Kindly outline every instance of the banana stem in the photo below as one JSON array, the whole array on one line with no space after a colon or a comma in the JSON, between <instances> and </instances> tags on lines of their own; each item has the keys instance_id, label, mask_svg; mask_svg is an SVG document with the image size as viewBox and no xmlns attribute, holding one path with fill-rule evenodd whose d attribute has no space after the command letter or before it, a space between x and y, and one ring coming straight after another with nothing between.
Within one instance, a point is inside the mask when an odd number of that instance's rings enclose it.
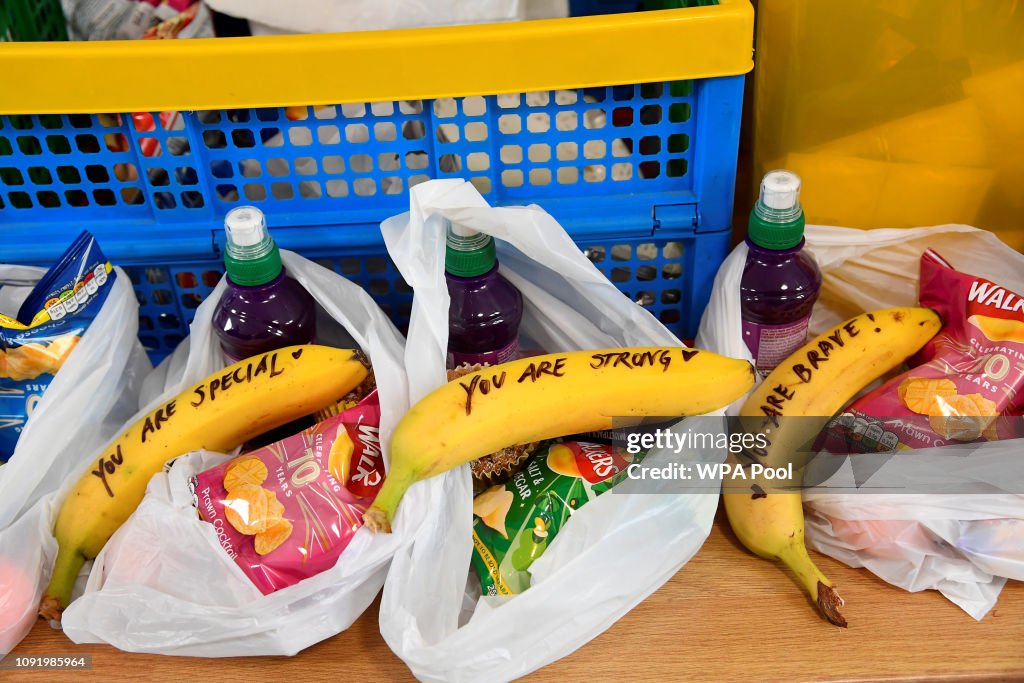
<instances>
[{"instance_id":1,"label":"banana stem","mask_svg":"<svg viewBox=\"0 0 1024 683\"><path fill-rule=\"evenodd\" d=\"M370 508L365 513L363 519L365 525L372 531L376 533L391 533L391 525L396 510L402 498L410 486L417 481L416 477L408 472L393 471L387 474L384 484Z\"/></svg>"},{"instance_id":2,"label":"banana stem","mask_svg":"<svg viewBox=\"0 0 1024 683\"><path fill-rule=\"evenodd\" d=\"M819 581L818 585L817 606L819 610L826 618L830 623L843 628L847 627L847 621L838 610L844 603L843 599L840 597L833 587Z\"/></svg>"},{"instance_id":3,"label":"banana stem","mask_svg":"<svg viewBox=\"0 0 1024 683\"><path fill-rule=\"evenodd\" d=\"M40 615L48 620L60 621L62 612L70 602L73 588L79 573L85 561L85 557L76 549L69 549L60 545L49 584L40 605Z\"/></svg>"},{"instance_id":4,"label":"banana stem","mask_svg":"<svg viewBox=\"0 0 1024 683\"><path fill-rule=\"evenodd\" d=\"M837 626L846 627L847 623L845 619L837 609L845 603L832 586L831 582L817 567L809 556L803 543L795 543L787 546L779 554L779 558L788 568L794 572L824 617L831 623Z\"/></svg>"}]
</instances>

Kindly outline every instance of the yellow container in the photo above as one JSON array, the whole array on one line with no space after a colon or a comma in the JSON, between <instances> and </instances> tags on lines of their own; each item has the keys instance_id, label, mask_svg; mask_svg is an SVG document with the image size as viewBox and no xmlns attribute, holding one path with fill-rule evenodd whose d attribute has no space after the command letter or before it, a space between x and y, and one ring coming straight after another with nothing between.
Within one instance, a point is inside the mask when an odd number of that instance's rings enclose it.
<instances>
[{"instance_id":1,"label":"yellow container","mask_svg":"<svg viewBox=\"0 0 1024 683\"><path fill-rule=\"evenodd\" d=\"M754 175L783 166L804 177L803 199L809 222L866 228L965 223L992 230L1013 247L1024 251L1024 6L1017 0L761 0L758 5L753 119Z\"/></svg>"},{"instance_id":2,"label":"yellow container","mask_svg":"<svg viewBox=\"0 0 1024 683\"><path fill-rule=\"evenodd\" d=\"M703 78L746 73L752 68L749 45L754 13L748 0L720 0L716 6L512 23L350 33L186 40L67 43L0 43L0 114L30 114L184 110L431 99Z\"/></svg>"}]
</instances>

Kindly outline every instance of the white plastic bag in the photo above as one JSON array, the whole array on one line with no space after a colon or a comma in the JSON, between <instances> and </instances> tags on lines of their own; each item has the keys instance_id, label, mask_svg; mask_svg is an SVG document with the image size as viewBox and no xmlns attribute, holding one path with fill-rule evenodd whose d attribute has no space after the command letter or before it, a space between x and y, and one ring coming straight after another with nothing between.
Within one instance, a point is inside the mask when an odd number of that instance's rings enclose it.
<instances>
[{"instance_id":1,"label":"white plastic bag","mask_svg":"<svg viewBox=\"0 0 1024 683\"><path fill-rule=\"evenodd\" d=\"M567 13L567 0L305 0L299 3L281 3L276 0L207 0L206 4L215 10L251 21L254 35L283 32L306 33L362 31L427 27L460 24L471 24L563 16Z\"/></svg>"},{"instance_id":2,"label":"white plastic bag","mask_svg":"<svg viewBox=\"0 0 1024 683\"><path fill-rule=\"evenodd\" d=\"M385 585L380 614L381 635L418 678L431 681L506 681L520 676L567 655L599 634L671 577L699 548L708 535L717 503L717 495L604 495L580 509L531 568L532 585L525 593L509 598L485 597L475 600L466 593L471 552L472 484L468 465L410 487L399 507L393 525L396 532L415 536L414 543L397 552ZM449 300L444 275L445 234L442 218L497 237L500 272L522 291L525 315L520 329L522 345L551 352L636 345L681 346L680 342L646 311L626 298L588 261L557 222L539 207L491 208L470 184L457 179L425 182L411 190L411 212L386 220L382 226L389 252L415 294L405 356L413 402L445 382ZM654 463L661 454L649 454Z\"/></svg>"},{"instance_id":3,"label":"white plastic bag","mask_svg":"<svg viewBox=\"0 0 1024 683\"><path fill-rule=\"evenodd\" d=\"M142 379L152 367L138 339L138 304L128 276L119 267L105 303L44 393L25 426L10 461L0 468L0 657L8 652L26 635L38 618L37 609L57 550L51 532L60 491L74 481L95 450L104 445L136 409ZM46 270L21 266L0 266L0 299L3 310L15 310Z\"/></svg>"},{"instance_id":4,"label":"white plastic bag","mask_svg":"<svg viewBox=\"0 0 1024 683\"><path fill-rule=\"evenodd\" d=\"M986 443L959 472L951 472L941 449L923 449L901 454L886 466L888 478L896 467L928 467L928 462L944 461L943 471L950 485L973 484L988 492L975 494L842 494L811 491L804 494L809 545L853 567L863 566L890 583L910 591L936 589L978 620L992 608L1007 577L1024 581L1024 488L1020 464L1022 440ZM986 278L1015 291L1024 291L1024 256L1003 244L994 234L967 226L948 225L929 228L862 230L807 225L805 242L822 270L824 284L811 321L811 334L818 334L833 325L859 313L885 307L917 305L919 258L929 246L953 262L959 271ZM712 296L701 322L696 345L729 356L751 358L741 335L739 284L748 249L743 243L729 255L716 276ZM849 467L837 473L828 485L853 485Z\"/></svg>"},{"instance_id":5,"label":"white plastic bag","mask_svg":"<svg viewBox=\"0 0 1024 683\"><path fill-rule=\"evenodd\" d=\"M189 477L224 461L229 455L196 451L174 461L173 466L152 478L143 501L133 516L114 535L94 563L83 595L69 605L62 618L63 631L75 642L106 642L128 651L211 657L254 655L291 655L348 627L372 601L382 585L390 557L406 539L405 535L381 536L360 528L334 568L264 597L222 549L212 526L198 519L188 486ZM371 359L381 407L381 444L388 444L391 431L407 407L408 392L402 362L403 338L365 290L333 272L289 251L281 251L283 265ZM212 325L213 312L224 288L223 281L198 308L189 339L147 381L148 411L225 365ZM317 335L328 334L321 324Z\"/></svg>"}]
</instances>

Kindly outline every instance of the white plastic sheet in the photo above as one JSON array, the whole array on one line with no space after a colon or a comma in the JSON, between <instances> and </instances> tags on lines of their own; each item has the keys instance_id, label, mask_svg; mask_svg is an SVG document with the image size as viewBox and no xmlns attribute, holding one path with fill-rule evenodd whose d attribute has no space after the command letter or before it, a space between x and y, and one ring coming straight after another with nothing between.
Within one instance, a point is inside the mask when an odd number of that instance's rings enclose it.
<instances>
[{"instance_id":1,"label":"white plastic sheet","mask_svg":"<svg viewBox=\"0 0 1024 683\"><path fill-rule=\"evenodd\" d=\"M380 536L360 529L333 569L263 597L220 546L212 526L198 519L187 483L192 475L224 461L230 455L198 452L185 455L152 479L142 504L110 541L93 564L84 593L66 609L62 622L65 633L76 642L107 642L123 650L209 657L253 655L290 655L345 629L365 610L380 589L392 554L408 539L405 535ZM290 252L282 251L284 268L309 291L334 322L342 326L372 361L381 407L381 443L387 444L394 426L407 408L408 391L402 364L404 340L366 291L333 272ZM225 365L212 325L213 312L223 290L222 282L197 310L190 338L147 379L145 412ZM317 335L330 333L321 325Z\"/></svg>"},{"instance_id":2,"label":"white plastic sheet","mask_svg":"<svg viewBox=\"0 0 1024 683\"><path fill-rule=\"evenodd\" d=\"M52 532L57 500L91 459L93 452L103 446L136 410L141 381L152 367L138 340L138 304L127 274L115 268L117 276L102 307L41 398L25 427L10 461L0 468L0 656L7 653L28 633L37 618L37 609L57 551ZM15 310L45 270L20 266L0 266L0 310Z\"/></svg>"}]
</instances>

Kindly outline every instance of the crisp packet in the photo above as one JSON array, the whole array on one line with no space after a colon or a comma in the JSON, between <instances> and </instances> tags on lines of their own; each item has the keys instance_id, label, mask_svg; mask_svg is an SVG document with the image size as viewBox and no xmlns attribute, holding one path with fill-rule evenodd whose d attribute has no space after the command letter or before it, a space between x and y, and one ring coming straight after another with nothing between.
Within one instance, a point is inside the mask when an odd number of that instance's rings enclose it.
<instances>
[{"instance_id":1,"label":"crisp packet","mask_svg":"<svg viewBox=\"0 0 1024 683\"><path fill-rule=\"evenodd\" d=\"M568 440L541 444L524 469L513 476L507 483L489 488L474 499L473 551L471 562L481 581L482 593L490 595L509 595L524 592L531 584L530 566L545 550L575 511L592 499L608 491L624 477L627 467L641 457L621 453L608 443Z\"/></svg>"},{"instance_id":2,"label":"crisp packet","mask_svg":"<svg viewBox=\"0 0 1024 683\"><path fill-rule=\"evenodd\" d=\"M82 232L57 262L36 285L22 304L15 318L0 314L0 464L12 455L25 424L45 391L105 302L116 275L90 232Z\"/></svg>"},{"instance_id":3,"label":"crisp packet","mask_svg":"<svg viewBox=\"0 0 1024 683\"><path fill-rule=\"evenodd\" d=\"M943 320L943 328L911 361L913 367L860 398L829 424L822 443L826 451L856 453L939 447L952 444L1000 440L1019 437L1021 421L999 418L1020 416L1024 410L1024 297L988 280L957 271L933 250L926 250L920 260L920 304L936 311Z\"/></svg>"},{"instance_id":4,"label":"crisp packet","mask_svg":"<svg viewBox=\"0 0 1024 683\"><path fill-rule=\"evenodd\" d=\"M242 455L193 477L190 483L200 518L214 526L220 545L265 596L333 567L361 525L363 516L382 485L385 473L379 437L380 410L376 390L359 404L294 435Z\"/></svg>"}]
</instances>

